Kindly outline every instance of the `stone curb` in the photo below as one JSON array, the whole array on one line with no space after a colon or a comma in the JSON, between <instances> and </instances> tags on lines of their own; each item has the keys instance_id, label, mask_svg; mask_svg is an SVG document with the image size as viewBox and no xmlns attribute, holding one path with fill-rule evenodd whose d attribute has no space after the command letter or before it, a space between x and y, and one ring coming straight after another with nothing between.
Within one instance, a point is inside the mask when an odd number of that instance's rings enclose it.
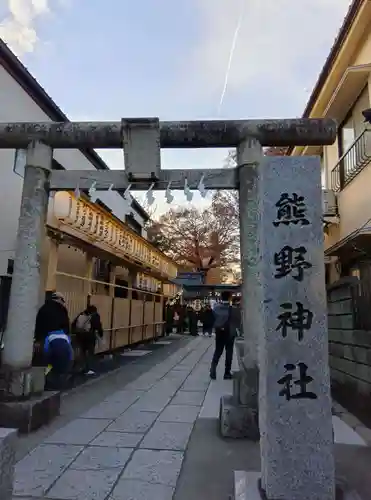
<instances>
[{"instance_id":1,"label":"stone curb","mask_svg":"<svg viewBox=\"0 0 371 500\"><path fill-rule=\"evenodd\" d=\"M371 429L368 428L345 408L335 401L333 403L333 413L337 416L353 429L367 444L369 446L371 446Z\"/></svg>"}]
</instances>

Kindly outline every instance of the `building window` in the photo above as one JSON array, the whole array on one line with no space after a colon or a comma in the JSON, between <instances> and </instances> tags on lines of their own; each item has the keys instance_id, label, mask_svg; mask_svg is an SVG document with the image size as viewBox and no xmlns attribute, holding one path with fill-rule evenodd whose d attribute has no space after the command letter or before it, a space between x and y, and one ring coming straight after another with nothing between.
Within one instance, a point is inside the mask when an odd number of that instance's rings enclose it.
<instances>
[{"instance_id":1,"label":"building window","mask_svg":"<svg viewBox=\"0 0 371 500\"><path fill-rule=\"evenodd\" d=\"M370 107L370 101L369 97L368 86L366 86L356 101L343 122L339 128L338 142L339 146L339 155L340 157L346 153L360 134L364 131L365 127L362 111Z\"/></svg>"},{"instance_id":2,"label":"building window","mask_svg":"<svg viewBox=\"0 0 371 500\"><path fill-rule=\"evenodd\" d=\"M367 85L363 90L340 126L338 132L338 151L340 160L331 172L332 188L337 191L341 190L360 172L368 165L371 157L371 142L364 121L362 111L370 107L370 101L368 87Z\"/></svg>"}]
</instances>

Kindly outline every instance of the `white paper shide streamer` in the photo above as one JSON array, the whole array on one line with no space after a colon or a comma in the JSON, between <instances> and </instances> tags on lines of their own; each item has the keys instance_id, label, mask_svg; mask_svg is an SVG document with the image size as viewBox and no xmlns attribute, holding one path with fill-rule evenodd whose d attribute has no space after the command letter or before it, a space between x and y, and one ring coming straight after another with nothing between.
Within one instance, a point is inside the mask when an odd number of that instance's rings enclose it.
<instances>
[{"instance_id":1,"label":"white paper shide streamer","mask_svg":"<svg viewBox=\"0 0 371 500\"><path fill-rule=\"evenodd\" d=\"M165 194L166 202L169 204L171 204L174 199L174 195L172 193L170 187L171 189L171 181L170 181L167 187Z\"/></svg>"},{"instance_id":2,"label":"white paper shide streamer","mask_svg":"<svg viewBox=\"0 0 371 500\"><path fill-rule=\"evenodd\" d=\"M186 198L188 202L191 202L193 198L193 194L189 187L187 178L185 178L184 185L184 193Z\"/></svg>"},{"instance_id":3,"label":"white paper shide streamer","mask_svg":"<svg viewBox=\"0 0 371 500\"><path fill-rule=\"evenodd\" d=\"M96 202L98 196L97 193L96 186L97 182L95 181L94 181L88 191L89 196L91 201L94 203Z\"/></svg>"},{"instance_id":4,"label":"white paper shide streamer","mask_svg":"<svg viewBox=\"0 0 371 500\"><path fill-rule=\"evenodd\" d=\"M155 184L153 182L150 187L146 193L146 198L149 206L153 205L154 201L155 203L155 198L153 193L153 189Z\"/></svg>"},{"instance_id":5,"label":"white paper shide streamer","mask_svg":"<svg viewBox=\"0 0 371 500\"><path fill-rule=\"evenodd\" d=\"M207 191L205 186L204 181L205 176L203 175L202 175L197 188L200 193L200 196L201 194L202 198L205 198L207 194Z\"/></svg>"}]
</instances>

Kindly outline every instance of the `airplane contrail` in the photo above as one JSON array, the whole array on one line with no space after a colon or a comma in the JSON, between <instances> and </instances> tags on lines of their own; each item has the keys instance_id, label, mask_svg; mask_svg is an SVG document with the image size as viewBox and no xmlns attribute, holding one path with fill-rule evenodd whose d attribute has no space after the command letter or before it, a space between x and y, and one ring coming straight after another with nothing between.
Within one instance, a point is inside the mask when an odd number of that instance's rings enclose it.
<instances>
[{"instance_id":1,"label":"airplane contrail","mask_svg":"<svg viewBox=\"0 0 371 500\"><path fill-rule=\"evenodd\" d=\"M220 115L221 109L227 89L232 62L235 50L238 37L242 22L243 18L245 4L248 0L241 0L241 9L240 13L238 17L236 28L234 32L229 58L225 75L224 84L219 103L218 110L218 115Z\"/></svg>"}]
</instances>

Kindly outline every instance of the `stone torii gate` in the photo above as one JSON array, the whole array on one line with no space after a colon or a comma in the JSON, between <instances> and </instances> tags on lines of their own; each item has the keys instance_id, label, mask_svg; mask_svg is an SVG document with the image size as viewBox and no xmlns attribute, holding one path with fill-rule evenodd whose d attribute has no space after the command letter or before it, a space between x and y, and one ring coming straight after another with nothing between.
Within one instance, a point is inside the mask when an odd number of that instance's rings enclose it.
<instances>
[{"instance_id":1,"label":"stone torii gate","mask_svg":"<svg viewBox=\"0 0 371 500\"><path fill-rule=\"evenodd\" d=\"M171 181L172 190L183 189L186 180L190 189L196 189L202 177L205 189L239 189L240 204L243 327L245 334L245 365L254 375L250 378L257 381L258 365L258 345L266 327L257 305L264 301L260 273L263 251L260 244L264 237L261 221L267 207L261 203L265 192L261 175L264 161L262 146L330 145L335 141L337 126L332 119L314 119L160 122L158 118L128 118L117 122L47 123L0 123L0 148L27 148L27 155L7 327L4 341L3 364L11 380L19 382L8 384L8 397L31 395L33 383L31 365L34 328L39 301L41 247L43 242L49 192L63 190L73 191L78 185L81 190L88 190L94 181L96 190L107 190L113 185L115 190L124 191L131 184L133 190L165 190ZM161 170L160 148L217 148L237 148L237 168L200 170ZM99 171L51 171L53 150L61 148L83 149L88 148L124 148L125 170ZM274 473L263 457L278 451L270 443L265 431L266 425L260 418L262 458L262 486L269 498L283 498L282 493L273 480ZM310 498L331 499L334 489L334 484L328 484L319 495ZM324 477L323 470L313 468L310 481L314 484ZM286 491L288 500L299 498L293 491ZM333 474L333 466L328 458L329 482ZM289 190L285 180L280 181L283 191ZM329 386L324 391L326 405L329 398ZM327 371L324 375L325 386L329 384ZM260 373L260 382L267 375ZM319 160L315 166L319 175ZM325 457L329 445L325 442ZM256 383L251 392L257 392ZM270 174L267 169L267 183ZM260 365L262 355L259 351Z\"/></svg>"}]
</instances>

